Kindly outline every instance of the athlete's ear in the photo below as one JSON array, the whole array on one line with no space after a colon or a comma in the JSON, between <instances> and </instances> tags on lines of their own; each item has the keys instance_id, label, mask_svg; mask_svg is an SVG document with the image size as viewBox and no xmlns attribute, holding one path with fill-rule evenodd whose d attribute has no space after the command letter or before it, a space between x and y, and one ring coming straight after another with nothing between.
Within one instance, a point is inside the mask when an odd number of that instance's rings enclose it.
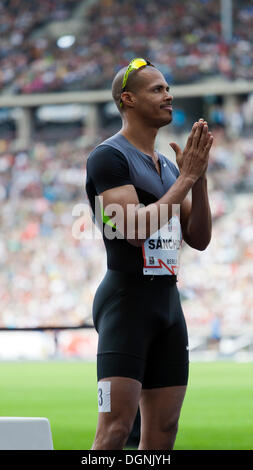
<instances>
[{"instance_id":1,"label":"athlete's ear","mask_svg":"<svg viewBox=\"0 0 253 470\"><path fill-rule=\"evenodd\" d=\"M135 104L135 98L133 93L129 91L125 91L121 94L121 98L123 102L123 104L129 107L133 108Z\"/></svg>"}]
</instances>

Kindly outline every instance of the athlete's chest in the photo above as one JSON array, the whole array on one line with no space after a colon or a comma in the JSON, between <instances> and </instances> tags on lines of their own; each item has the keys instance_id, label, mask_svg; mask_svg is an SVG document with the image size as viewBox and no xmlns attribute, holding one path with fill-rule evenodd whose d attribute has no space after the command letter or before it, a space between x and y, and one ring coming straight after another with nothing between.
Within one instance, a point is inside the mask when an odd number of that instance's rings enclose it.
<instances>
[{"instance_id":1,"label":"athlete's chest","mask_svg":"<svg viewBox=\"0 0 253 470\"><path fill-rule=\"evenodd\" d=\"M130 162L129 167L130 178L137 191L140 190L148 193L153 196L155 200L161 198L169 189L176 180L176 176L172 173L168 163L165 158L159 155L159 160L155 163L151 158L147 156L136 158Z\"/></svg>"}]
</instances>

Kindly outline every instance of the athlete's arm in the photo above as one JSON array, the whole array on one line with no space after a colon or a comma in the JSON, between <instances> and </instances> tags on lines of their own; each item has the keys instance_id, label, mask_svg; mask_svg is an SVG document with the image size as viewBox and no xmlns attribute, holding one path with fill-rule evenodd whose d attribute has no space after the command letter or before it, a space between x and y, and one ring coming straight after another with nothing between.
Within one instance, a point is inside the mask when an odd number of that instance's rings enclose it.
<instances>
[{"instance_id":1,"label":"athlete's arm","mask_svg":"<svg viewBox=\"0 0 253 470\"><path fill-rule=\"evenodd\" d=\"M208 164L209 152L213 139L211 134L208 130L207 122L200 118L198 125L202 130L202 136L205 135L207 144L206 146L207 152L207 158L206 165L202 174L192 187L192 203L187 197L183 202L180 209L180 220L183 234L183 238L187 244L193 248L200 250L205 250L211 240L212 225L212 221L210 207L208 197L206 172ZM173 143L170 145L176 153L178 166L181 170L184 160L184 155L180 148L177 144ZM189 150L187 148L191 139L191 135L188 140L186 148L184 152ZM194 126L198 124L196 122Z\"/></svg>"},{"instance_id":2,"label":"athlete's arm","mask_svg":"<svg viewBox=\"0 0 253 470\"><path fill-rule=\"evenodd\" d=\"M195 184L198 179L203 175L207 167L209 152L213 140L202 122L194 124L182 156L181 173L175 182L165 194L157 201L145 207L138 207L139 201L137 194L133 185L129 184L110 189L100 193L103 198L101 201L105 214L112 218L112 222L115 222L118 230L133 246L140 247L150 235L166 224L172 215L173 204L178 204L181 206L189 191ZM185 232L186 238L188 233L188 228ZM188 218L186 213L185 220ZM117 206L108 206L112 204ZM193 210L195 215L196 209Z\"/></svg>"},{"instance_id":3,"label":"athlete's arm","mask_svg":"<svg viewBox=\"0 0 253 470\"><path fill-rule=\"evenodd\" d=\"M212 230L212 220L210 207L208 198L207 183L206 175L204 175L196 182L192 188L192 203L187 197L183 202L181 206L180 216L183 238L188 245L198 250L205 250L210 242Z\"/></svg>"},{"instance_id":4,"label":"athlete's arm","mask_svg":"<svg viewBox=\"0 0 253 470\"><path fill-rule=\"evenodd\" d=\"M133 185L125 185L107 190L101 193L99 197L103 207L105 214L109 216L112 223L116 223L117 228L127 240L131 244L139 248L144 242L153 233L163 226L172 217L172 205L182 203L191 188L193 184L193 180L187 176L180 175L175 182L162 198L155 203L140 208L138 196ZM162 204L166 210L159 211Z\"/></svg>"}]
</instances>

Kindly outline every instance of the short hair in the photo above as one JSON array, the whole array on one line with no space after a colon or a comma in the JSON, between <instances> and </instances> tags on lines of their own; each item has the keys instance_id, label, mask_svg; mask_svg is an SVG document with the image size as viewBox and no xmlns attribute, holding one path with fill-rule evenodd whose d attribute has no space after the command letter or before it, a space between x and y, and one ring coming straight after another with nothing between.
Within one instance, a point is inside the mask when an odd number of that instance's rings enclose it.
<instances>
[{"instance_id":1,"label":"short hair","mask_svg":"<svg viewBox=\"0 0 253 470\"><path fill-rule=\"evenodd\" d=\"M118 72L114 78L114 79L112 83L112 95L115 103L121 115L124 110L120 105L121 100L122 86L124 75L127 69L127 67L122 67ZM140 74L138 72L144 68L142 67L146 67L148 66L143 66L139 68L139 69L131 71L128 77L126 87L126 91L128 91L137 92L140 87L142 82Z\"/></svg>"}]
</instances>

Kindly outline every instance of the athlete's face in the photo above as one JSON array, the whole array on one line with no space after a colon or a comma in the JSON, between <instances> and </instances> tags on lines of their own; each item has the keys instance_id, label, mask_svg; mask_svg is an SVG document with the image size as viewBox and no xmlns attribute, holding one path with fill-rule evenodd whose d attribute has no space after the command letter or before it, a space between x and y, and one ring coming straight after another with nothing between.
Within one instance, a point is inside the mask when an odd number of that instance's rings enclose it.
<instances>
[{"instance_id":1,"label":"athlete's face","mask_svg":"<svg viewBox=\"0 0 253 470\"><path fill-rule=\"evenodd\" d=\"M171 95L169 86L161 72L154 68L150 67L146 67L140 71L142 80L141 83L142 85L134 95L135 101L135 105L134 107L136 114L148 123L157 127L161 127L169 124L172 120L172 104L173 96Z\"/></svg>"}]
</instances>

